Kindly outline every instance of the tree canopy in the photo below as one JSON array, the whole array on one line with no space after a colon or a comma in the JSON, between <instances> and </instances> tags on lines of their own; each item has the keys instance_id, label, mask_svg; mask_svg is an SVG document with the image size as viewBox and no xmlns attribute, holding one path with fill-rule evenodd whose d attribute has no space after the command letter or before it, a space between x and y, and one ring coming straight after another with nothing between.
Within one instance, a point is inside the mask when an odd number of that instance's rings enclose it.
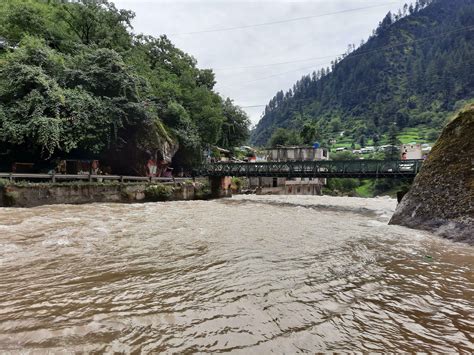
<instances>
[{"instance_id":1,"label":"tree canopy","mask_svg":"<svg viewBox=\"0 0 474 355\"><path fill-rule=\"evenodd\" d=\"M0 5L0 37L8 44L0 49L0 152L5 160L49 160L64 156L98 157L112 164L121 158L120 169L129 166L130 171L138 171L133 165L139 164L149 156L165 157L170 146L179 147L178 155L188 157L180 163L190 166L199 161L203 147L218 144L228 149L241 144L248 138L249 121L245 113L228 99L223 99L214 91L215 77L211 69L199 69L194 58L175 47L166 36L155 37L131 34L133 12L117 9L109 0L84 0L73 2L64 1L4 0Z\"/></svg>"}]
</instances>

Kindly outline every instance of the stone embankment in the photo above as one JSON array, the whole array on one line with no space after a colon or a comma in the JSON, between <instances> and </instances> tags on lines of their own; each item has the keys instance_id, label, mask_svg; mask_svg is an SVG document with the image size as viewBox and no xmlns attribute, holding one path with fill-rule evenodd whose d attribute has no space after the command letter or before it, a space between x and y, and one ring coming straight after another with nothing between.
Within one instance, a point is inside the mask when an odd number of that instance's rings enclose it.
<instances>
[{"instance_id":1,"label":"stone embankment","mask_svg":"<svg viewBox=\"0 0 474 355\"><path fill-rule=\"evenodd\" d=\"M169 201L204 199L209 198L209 189L205 184L197 183L180 183L175 185L132 183L125 184L117 183L72 183L52 184L48 183L38 184L21 183L17 184L4 183L0 185L0 207L34 207L42 205L61 204L81 204L101 202L135 203L140 202Z\"/></svg>"},{"instance_id":2,"label":"stone embankment","mask_svg":"<svg viewBox=\"0 0 474 355\"><path fill-rule=\"evenodd\" d=\"M429 230L441 236L457 241L462 241L474 245L474 105L470 105L446 126L411 188L398 206L389 224L401 225L416 229Z\"/></svg>"}]
</instances>

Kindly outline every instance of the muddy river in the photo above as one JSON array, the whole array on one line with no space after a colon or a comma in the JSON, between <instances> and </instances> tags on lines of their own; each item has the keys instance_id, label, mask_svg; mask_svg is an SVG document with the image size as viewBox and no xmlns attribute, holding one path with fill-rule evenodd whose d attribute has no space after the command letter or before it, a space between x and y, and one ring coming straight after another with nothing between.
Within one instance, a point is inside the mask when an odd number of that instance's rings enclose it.
<instances>
[{"instance_id":1,"label":"muddy river","mask_svg":"<svg viewBox=\"0 0 474 355\"><path fill-rule=\"evenodd\" d=\"M319 351L474 352L474 248L444 240L427 233L387 224L397 202L389 198L369 199L302 196L239 196L228 200L134 204L100 204L76 206L49 206L30 209L0 209L0 350L131 352L135 351L177 353L212 352L232 352L245 354L314 352Z\"/></svg>"}]
</instances>

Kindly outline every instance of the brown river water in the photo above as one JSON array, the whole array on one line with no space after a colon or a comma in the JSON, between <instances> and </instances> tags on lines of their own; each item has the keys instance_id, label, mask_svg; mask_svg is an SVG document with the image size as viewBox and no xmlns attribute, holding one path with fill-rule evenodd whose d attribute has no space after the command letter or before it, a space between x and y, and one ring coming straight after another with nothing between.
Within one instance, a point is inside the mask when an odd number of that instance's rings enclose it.
<instances>
[{"instance_id":1,"label":"brown river water","mask_svg":"<svg viewBox=\"0 0 474 355\"><path fill-rule=\"evenodd\" d=\"M228 200L123 205L119 204L100 204L77 206L49 206L30 209L0 209L0 347L1 351L62 352L163 352L167 353L230 352L246 354L293 353L325 351L474 353L474 248L444 240L427 233L386 224L397 203L389 198L369 199L299 196L239 196Z\"/></svg>"}]
</instances>

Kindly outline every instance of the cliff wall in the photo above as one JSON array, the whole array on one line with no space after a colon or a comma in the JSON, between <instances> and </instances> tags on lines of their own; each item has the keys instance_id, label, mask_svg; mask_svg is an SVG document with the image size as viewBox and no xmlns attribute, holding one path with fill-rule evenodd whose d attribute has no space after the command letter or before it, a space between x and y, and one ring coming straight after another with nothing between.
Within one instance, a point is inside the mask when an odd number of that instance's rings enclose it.
<instances>
[{"instance_id":1,"label":"cliff wall","mask_svg":"<svg viewBox=\"0 0 474 355\"><path fill-rule=\"evenodd\" d=\"M474 105L470 105L447 125L432 150L421 171L416 178L412 187L398 206L389 224L403 225L411 228L428 230L447 238L474 244Z\"/></svg>"}]
</instances>

